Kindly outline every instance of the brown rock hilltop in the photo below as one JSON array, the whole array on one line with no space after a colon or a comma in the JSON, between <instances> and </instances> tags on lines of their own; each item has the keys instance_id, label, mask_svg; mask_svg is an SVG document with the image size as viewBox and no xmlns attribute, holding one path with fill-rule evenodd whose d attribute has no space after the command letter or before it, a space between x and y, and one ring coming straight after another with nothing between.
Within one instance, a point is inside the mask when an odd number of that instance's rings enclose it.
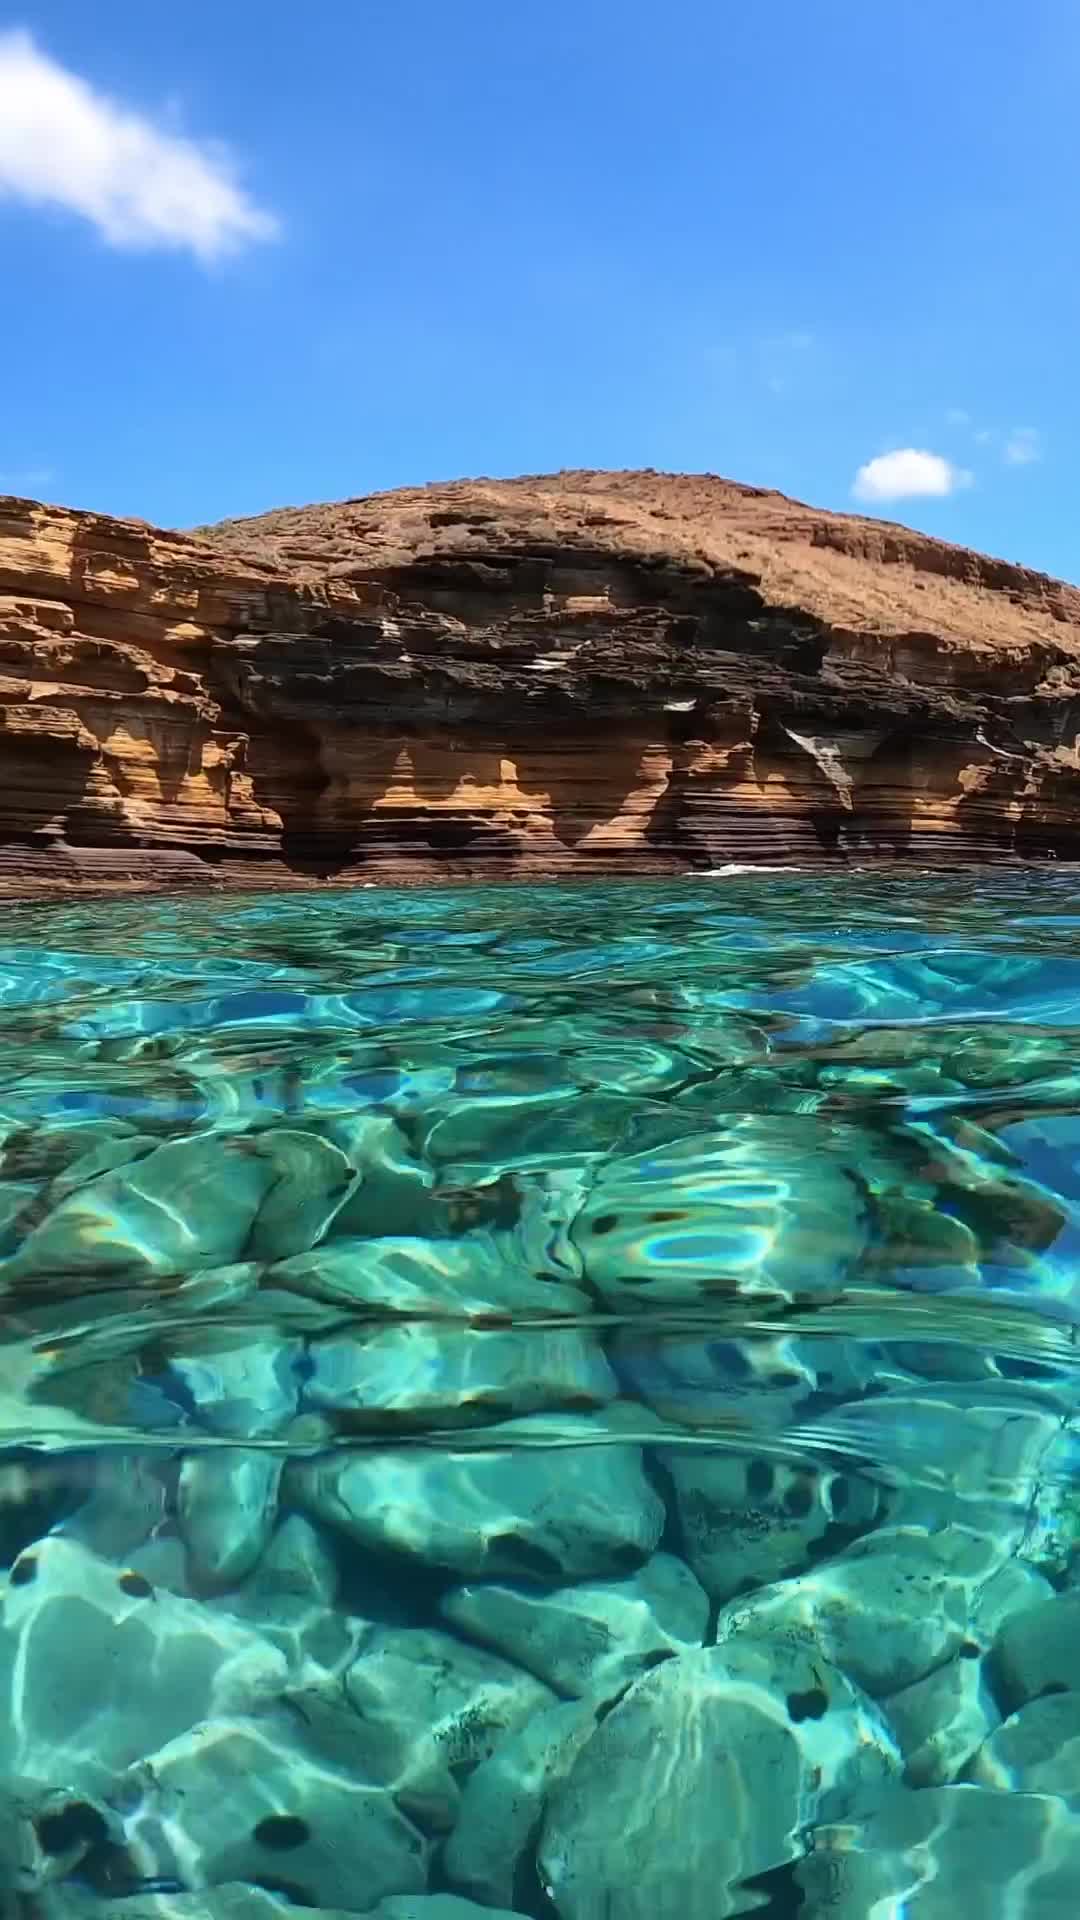
<instances>
[{"instance_id":1,"label":"brown rock hilltop","mask_svg":"<svg viewBox=\"0 0 1080 1920\"><path fill-rule=\"evenodd\" d=\"M677 870L731 862L911 856L924 860L1080 854L1080 591L1039 574L875 520L832 514L710 476L572 472L507 481L458 482L279 512L182 534L131 521L0 497L0 890L15 894L87 885L274 884Z\"/></svg>"}]
</instances>

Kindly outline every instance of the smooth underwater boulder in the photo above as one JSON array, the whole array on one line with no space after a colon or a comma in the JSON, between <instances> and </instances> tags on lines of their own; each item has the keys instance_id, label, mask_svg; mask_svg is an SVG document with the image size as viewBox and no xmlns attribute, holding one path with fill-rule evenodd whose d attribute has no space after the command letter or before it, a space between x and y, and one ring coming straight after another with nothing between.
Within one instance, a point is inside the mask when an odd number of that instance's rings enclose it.
<instances>
[{"instance_id":1,"label":"smooth underwater boulder","mask_svg":"<svg viewBox=\"0 0 1080 1920\"><path fill-rule=\"evenodd\" d=\"M634 1683L607 1713L552 1796L545 1816L538 1857L542 1881L562 1920L720 1920L754 1910L759 1898L748 1883L800 1857L805 1830L821 1820L840 1819L876 1803L899 1773L899 1756L885 1722L873 1704L819 1653L779 1640L746 1636L735 1643L680 1655Z\"/></svg>"}]
</instances>

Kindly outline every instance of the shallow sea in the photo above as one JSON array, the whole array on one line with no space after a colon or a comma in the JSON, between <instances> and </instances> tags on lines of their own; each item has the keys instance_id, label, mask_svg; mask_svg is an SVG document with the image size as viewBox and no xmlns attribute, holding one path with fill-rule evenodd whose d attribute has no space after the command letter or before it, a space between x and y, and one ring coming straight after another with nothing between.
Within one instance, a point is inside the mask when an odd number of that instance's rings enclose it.
<instances>
[{"instance_id":1,"label":"shallow sea","mask_svg":"<svg viewBox=\"0 0 1080 1920\"><path fill-rule=\"evenodd\" d=\"M1064 869L735 873L669 882L106 902L8 909L0 933L0 1910L4 1920L264 1920L301 1911L400 1920L717 1920L750 1912L790 1920L1075 1920L1080 1886L1080 875Z\"/></svg>"}]
</instances>

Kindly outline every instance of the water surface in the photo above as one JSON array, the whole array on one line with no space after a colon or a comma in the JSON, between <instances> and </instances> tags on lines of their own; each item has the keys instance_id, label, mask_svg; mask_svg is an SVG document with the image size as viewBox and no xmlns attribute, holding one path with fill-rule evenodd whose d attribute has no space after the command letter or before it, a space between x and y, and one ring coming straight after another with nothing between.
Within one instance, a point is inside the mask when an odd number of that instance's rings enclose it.
<instances>
[{"instance_id":1,"label":"water surface","mask_svg":"<svg viewBox=\"0 0 1080 1920\"><path fill-rule=\"evenodd\" d=\"M751 1912L816 1920L1072 1917L1080 1902L1080 895L1069 870L762 872L658 883L110 902L8 909L0 940L0 1600L0 1911L27 1920L259 1920L303 1910L385 1919L710 1920Z\"/></svg>"}]
</instances>

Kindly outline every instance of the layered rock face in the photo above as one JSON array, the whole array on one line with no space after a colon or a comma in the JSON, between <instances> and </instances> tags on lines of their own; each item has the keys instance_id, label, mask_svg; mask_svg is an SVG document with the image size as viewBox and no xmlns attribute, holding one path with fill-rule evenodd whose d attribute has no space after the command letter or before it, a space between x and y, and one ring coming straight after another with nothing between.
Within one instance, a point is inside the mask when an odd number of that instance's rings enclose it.
<instances>
[{"instance_id":1,"label":"layered rock face","mask_svg":"<svg viewBox=\"0 0 1080 1920\"><path fill-rule=\"evenodd\" d=\"M184 534L10 498L0 500L0 889L14 894L87 885L280 884L702 869L733 861L1080 855L1080 590L885 523L826 513L709 476L577 472L523 480L462 482L277 513Z\"/></svg>"}]
</instances>

